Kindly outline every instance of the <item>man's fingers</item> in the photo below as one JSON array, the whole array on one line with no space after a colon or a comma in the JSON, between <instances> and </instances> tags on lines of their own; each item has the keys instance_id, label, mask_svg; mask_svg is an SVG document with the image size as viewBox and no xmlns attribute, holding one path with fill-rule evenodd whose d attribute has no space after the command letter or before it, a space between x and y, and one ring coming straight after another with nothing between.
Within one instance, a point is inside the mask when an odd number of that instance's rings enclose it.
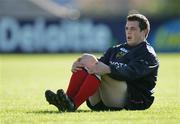
<instances>
[{"instance_id":1,"label":"man's fingers","mask_svg":"<svg viewBox=\"0 0 180 124\"><path fill-rule=\"evenodd\" d=\"M73 70L77 68L81 68L84 67L84 64L83 64L79 62L75 62L74 64L73 62L72 69Z\"/></svg>"},{"instance_id":2,"label":"man's fingers","mask_svg":"<svg viewBox=\"0 0 180 124\"><path fill-rule=\"evenodd\" d=\"M70 71L75 72L76 72L80 70L82 70L82 68L75 68Z\"/></svg>"},{"instance_id":3,"label":"man's fingers","mask_svg":"<svg viewBox=\"0 0 180 124\"><path fill-rule=\"evenodd\" d=\"M81 70L82 70L82 68L75 68L75 70L78 70L76 71Z\"/></svg>"}]
</instances>

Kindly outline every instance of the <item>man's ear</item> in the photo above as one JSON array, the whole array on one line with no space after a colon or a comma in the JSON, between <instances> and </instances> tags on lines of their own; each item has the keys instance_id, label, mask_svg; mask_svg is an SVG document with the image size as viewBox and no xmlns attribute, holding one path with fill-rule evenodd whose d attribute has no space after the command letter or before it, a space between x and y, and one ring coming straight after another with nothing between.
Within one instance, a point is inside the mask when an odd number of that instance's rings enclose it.
<instances>
[{"instance_id":1,"label":"man's ear","mask_svg":"<svg viewBox=\"0 0 180 124\"><path fill-rule=\"evenodd\" d=\"M146 39L148 34L148 29L144 29L144 31L143 29Z\"/></svg>"}]
</instances>

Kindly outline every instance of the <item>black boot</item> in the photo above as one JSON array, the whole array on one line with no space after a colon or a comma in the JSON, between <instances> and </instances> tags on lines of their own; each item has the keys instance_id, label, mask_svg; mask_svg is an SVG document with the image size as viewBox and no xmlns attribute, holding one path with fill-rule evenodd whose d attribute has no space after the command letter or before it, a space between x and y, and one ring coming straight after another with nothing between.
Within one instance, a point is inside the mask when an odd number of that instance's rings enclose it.
<instances>
[{"instance_id":1,"label":"black boot","mask_svg":"<svg viewBox=\"0 0 180 124\"><path fill-rule=\"evenodd\" d=\"M65 110L65 108L60 101L58 97L55 93L50 90L46 90L45 93L46 101L47 99L48 103L53 105L57 107L60 112L64 112Z\"/></svg>"},{"instance_id":2,"label":"black boot","mask_svg":"<svg viewBox=\"0 0 180 124\"><path fill-rule=\"evenodd\" d=\"M68 95L64 93L63 89L59 89L57 92L57 94L59 98L59 100L63 103L65 104L63 104L65 107L67 112L74 112L76 109L74 104L71 99L67 96Z\"/></svg>"}]
</instances>

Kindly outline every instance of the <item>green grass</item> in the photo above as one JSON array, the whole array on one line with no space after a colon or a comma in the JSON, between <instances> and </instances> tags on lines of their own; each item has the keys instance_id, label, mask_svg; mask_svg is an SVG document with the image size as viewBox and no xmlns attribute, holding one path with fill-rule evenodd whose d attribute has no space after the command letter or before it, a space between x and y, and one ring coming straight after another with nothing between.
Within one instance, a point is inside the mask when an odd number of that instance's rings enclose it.
<instances>
[{"instance_id":1,"label":"green grass","mask_svg":"<svg viewBox=\"0 0 180 124\"><path fill-rule=\"evenodd\" d=\"M1 54L0 57L0 123L3 124L21 124L55 124L59 123L68 124L117 124L146 124L144 123L153 124L176 124L180 122L180 54L159 54L160 63L160 67L158 80L155 93L156 98L154 103L150 109L143 111L125 111L125 110L113 112L108 111L106 112L94 112L90 111L84 103L77 112L73 113L59 113L55 107L50 105L45 101L44 94L44 90L49 89L55 91L59 88L62 88L66 90L71 73L70 70L72 62L80 55L78 54L55 54L45 55L41 54L35 55L11 55Z\"/></svg>"}]
</instances>

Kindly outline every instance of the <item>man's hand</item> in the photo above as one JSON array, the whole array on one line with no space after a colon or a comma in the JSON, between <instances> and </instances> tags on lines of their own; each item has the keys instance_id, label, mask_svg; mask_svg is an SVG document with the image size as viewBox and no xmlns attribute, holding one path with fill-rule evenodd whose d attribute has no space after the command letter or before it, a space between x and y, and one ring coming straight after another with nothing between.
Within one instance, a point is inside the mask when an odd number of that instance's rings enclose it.
<instances>
[{"instance_id":1,"label":"man's hand","mask_svg":"<svg viewBox=\"0 0 180 124\"><path fill-rule=\"evenodd\" d=\"M77 72L78 70L82 70L83 67L85 67L89 68L93 66L97 63L98 63L98 61L96 57L94 55L90 54L84 54L74 62L71 69L72 72Z\"/></svg>"},{"instance_id":2,"label":"man's hand","mask_svg":"<svg viewBox=\"0 0 180 124\"><path fill-rule=\"evenodd\" d=\"M83 65L84 64L85 67L90 68L96 64L97 62L98 64L98 61L96 57L94 55L90 54L83 54L83 55L80 59L80 61Z\"/></svg>"},{"instance_id":3,"label":"man's hand","mask_svg":"<svg viewBox=\"0 0 180 124\"><path fill-rule=\"evenodd\" d=\"M111 73L111 70L109 66L101 62L99 62L93 66L89 68L88 69L88 73L91 74L95 74L102 75L106 74Z\"/></svg>"},{"instance_id":4,"label":"man's hand","mask_svg":"<svg viewBox=\"0 0 180 124\"><path fill-rule=\"evenodd\" d=\"M84 64L80 62L81 58L78 58L73 64L71 70L73 73L79 71L77 70L82 70L82 69L84 66Z\"/></svg>"}]
</instances>

